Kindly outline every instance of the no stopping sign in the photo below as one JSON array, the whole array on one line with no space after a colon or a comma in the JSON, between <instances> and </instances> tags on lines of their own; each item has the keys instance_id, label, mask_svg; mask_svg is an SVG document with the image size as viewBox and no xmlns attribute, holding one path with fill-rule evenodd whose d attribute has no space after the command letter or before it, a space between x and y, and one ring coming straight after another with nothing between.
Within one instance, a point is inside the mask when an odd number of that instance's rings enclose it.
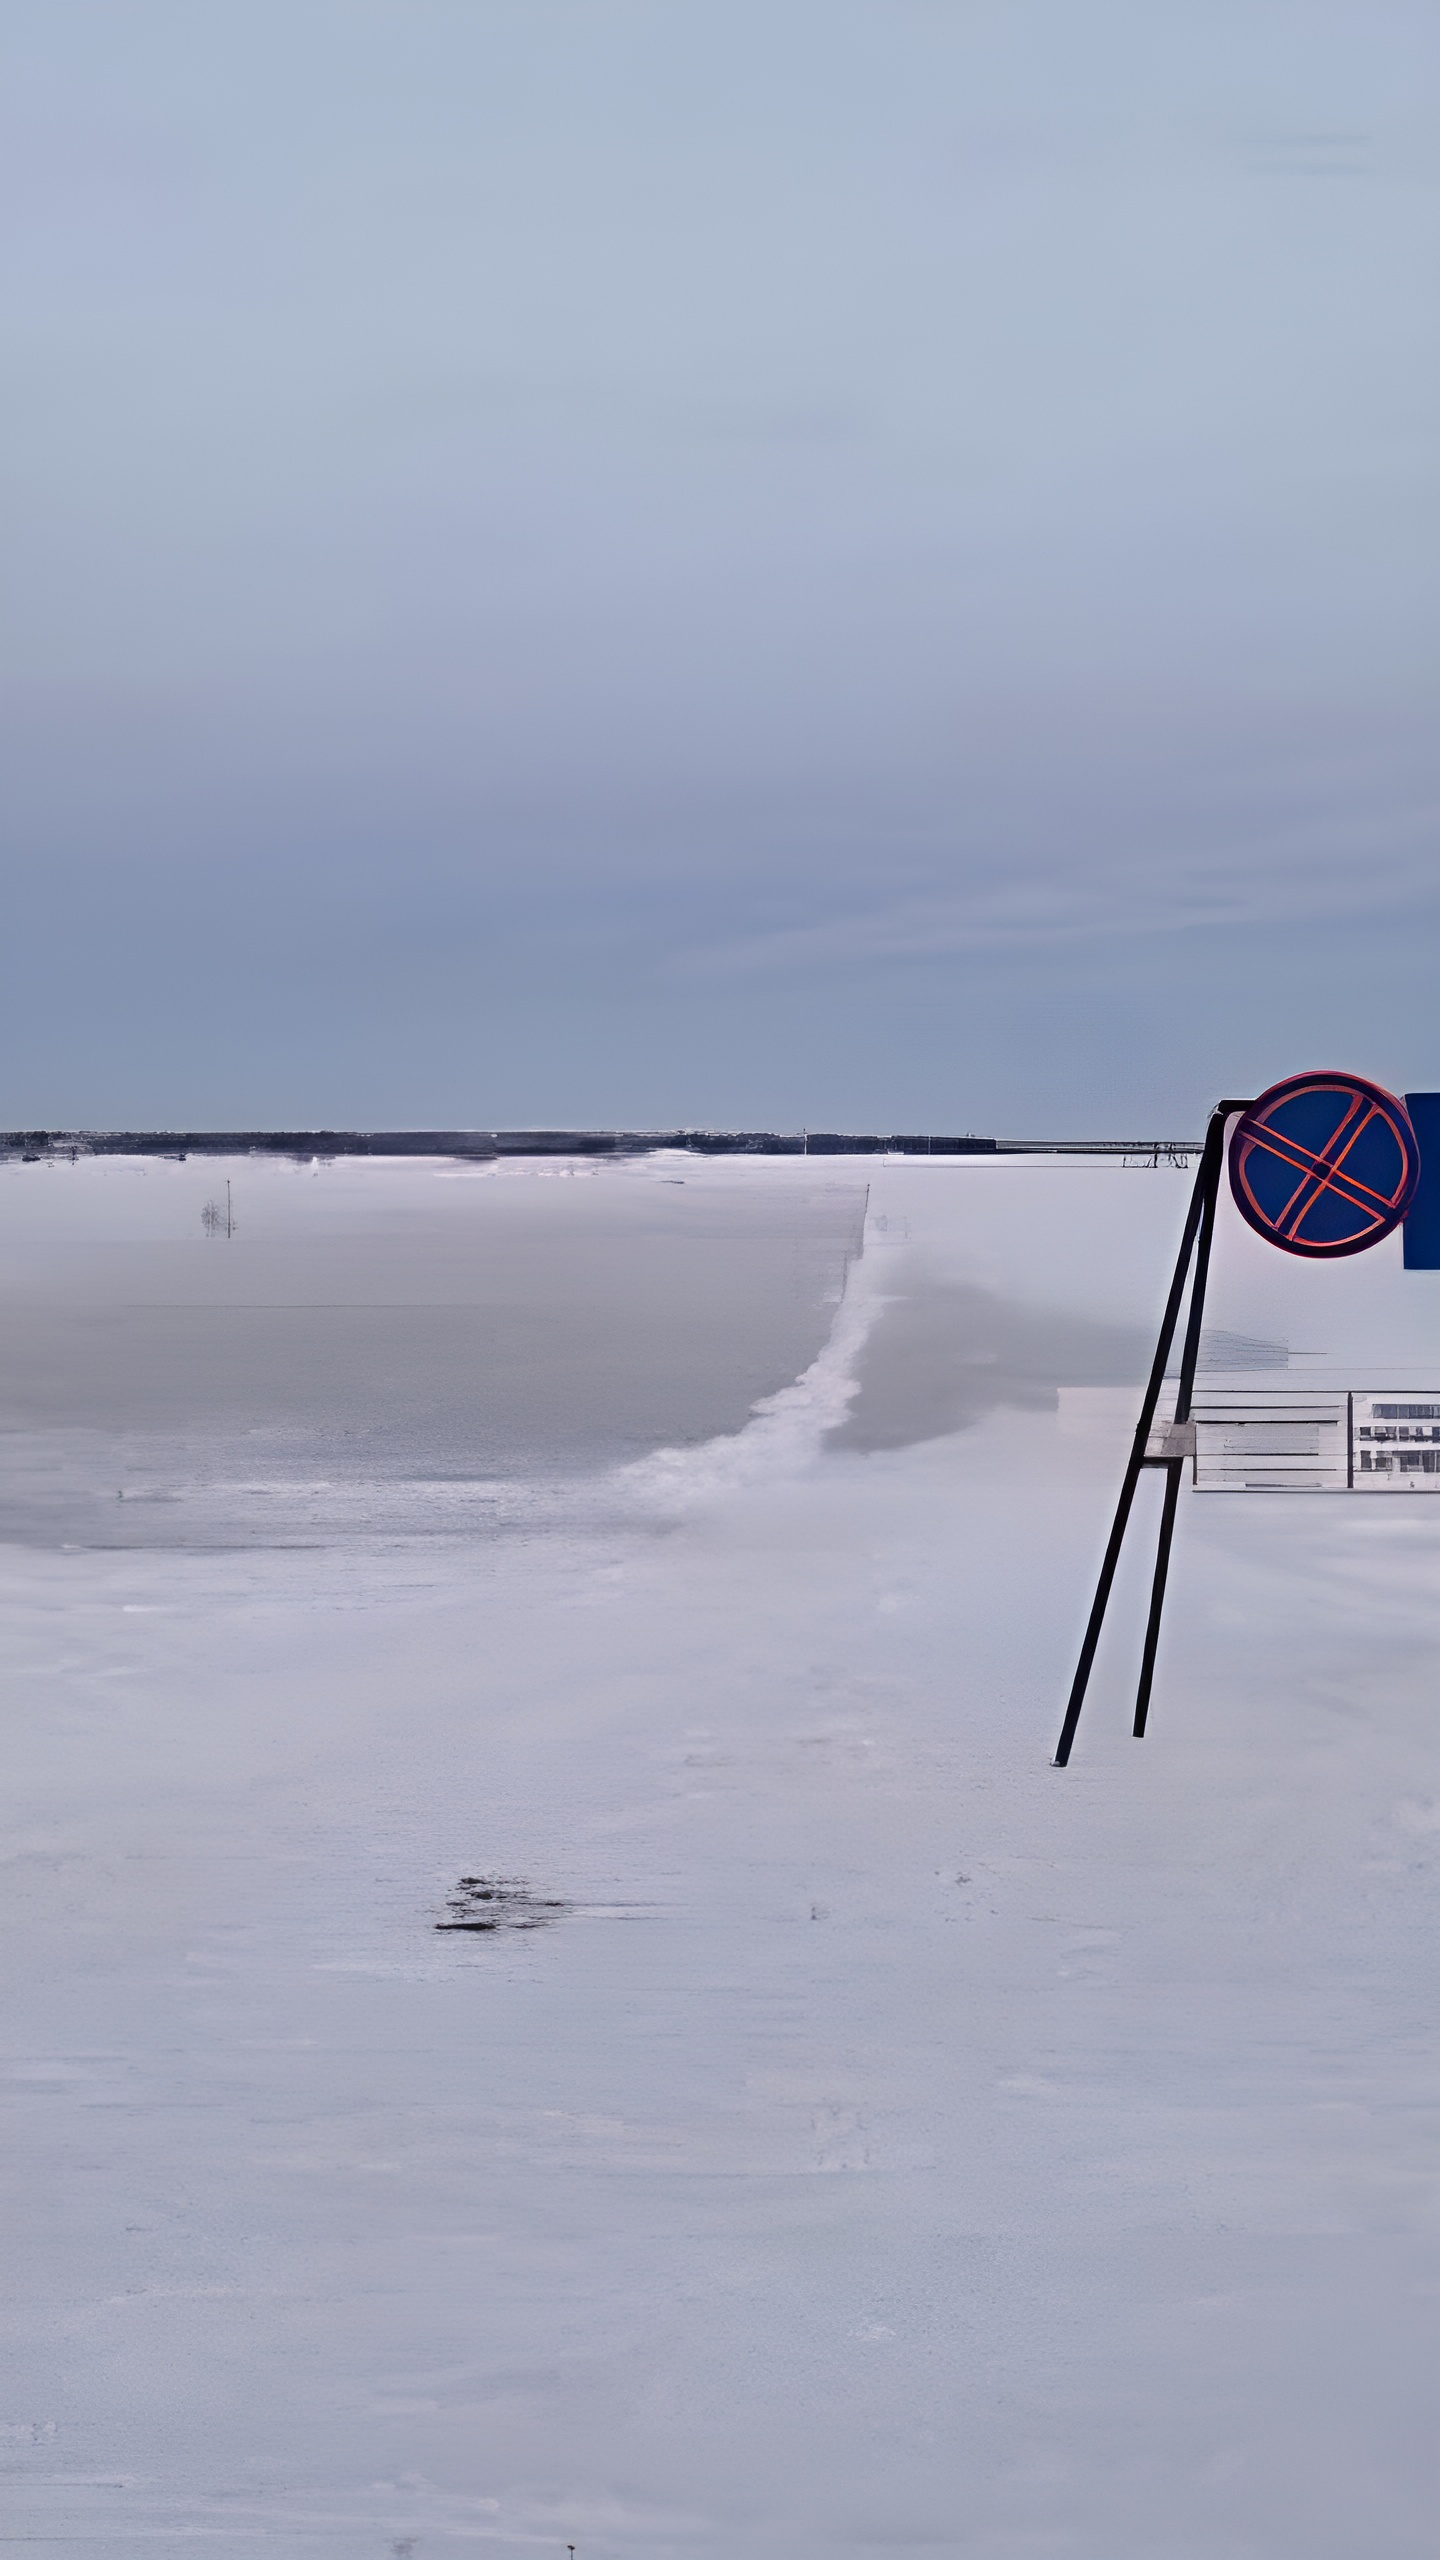
<instances>
[{"instance_id":1,"label":"no stopping sign","mask_svg":"<svg viewBox=\"0 0 1440 2560\"><path fill-rule=\"evenodd\" d=\"M1230 1138L1229 1163L1232 1194L1242 1216L1255 1231L1282 1250L1306 1258L1338 1258L1368 1249L1402 1223L1419 1179L1419 1151L1404 1104L1379 1086L1352 1075L1312 1073L1291 1077L1267 1090L1243 1115Z\"/></svg>"}]
</instances>

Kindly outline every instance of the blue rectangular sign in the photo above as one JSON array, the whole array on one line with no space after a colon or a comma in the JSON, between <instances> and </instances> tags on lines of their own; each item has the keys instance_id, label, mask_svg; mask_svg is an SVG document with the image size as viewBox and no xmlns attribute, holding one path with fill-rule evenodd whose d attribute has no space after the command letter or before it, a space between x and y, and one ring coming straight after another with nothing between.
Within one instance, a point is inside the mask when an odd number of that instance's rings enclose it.
<instances>
[{"instance_id":1,"label":"blue rectangular sign","mask_svg":"<svg viewBox=\"0 0 1440 2560\"><path fill-rule=\"evenodd\" d=\"M1404 1262L1406 1269L1440 1269L1440 1093L1408 1093L1403 1099L1417 1138L1420 1160L1419 1182L1410 1211L1403 1222Z\"/></svg>"}]
</instances>

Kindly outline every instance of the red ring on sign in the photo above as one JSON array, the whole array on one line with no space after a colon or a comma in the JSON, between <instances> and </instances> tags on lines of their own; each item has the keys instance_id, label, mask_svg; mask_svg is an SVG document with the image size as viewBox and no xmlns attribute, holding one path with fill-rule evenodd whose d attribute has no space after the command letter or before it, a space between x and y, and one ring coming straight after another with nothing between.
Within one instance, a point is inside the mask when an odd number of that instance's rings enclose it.
<instances>
[{"instance_id":1,"label":"red ring on sign","mask_svg":"<svg viewBox=\"0 0 1440 2560\"><path fill-rule=\"evenodd\" d=\"M1245 1222L1277 1248L1305 1258L1336 1259L1369 1249L1402 1223L1418 1185L1420 1161L1414 1129L1401 1101L1365 1079L1343 1074L1311 1073L1293 1077L1267 1090L1242 1116L1230 1139L1229 1165L1232 1194Z\"/></svg>"}]
</instances>

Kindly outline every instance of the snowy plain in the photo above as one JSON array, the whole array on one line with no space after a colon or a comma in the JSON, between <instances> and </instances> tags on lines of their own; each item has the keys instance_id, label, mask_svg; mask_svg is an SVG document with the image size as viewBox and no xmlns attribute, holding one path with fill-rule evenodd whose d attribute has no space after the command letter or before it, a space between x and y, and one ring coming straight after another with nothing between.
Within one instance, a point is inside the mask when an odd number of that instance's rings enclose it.
<instances>
[{"instance_id":1,"label":"snowy plain","mask_svg":"<svg viewBox=\"0 0 1440 2560\"><path fill-rule=\"evenodd\" d=\"M1180 1172L1046 1160L735 1162L659 1157L596 1167L83 1163L0 1168L6 1763L4 2541L81 2553L554 2554L795 2560L900 2552L1001 2560L1420 2560L1435 2549L1440 2176L1435 1939L1440 1913L1440 1502L1186 1494L1148 1739L1128 1737L1149 1556L1132 1542L1070 1769L1049 1762L1189 1186ZM1323 1273L1268 1252L1221 1206L1212 1324L1289 1347L1294 1377L1440 1388L1440 1275L1403 1273L1397 1243ZM501 1927L447 1930L462 1878L501 1879ZM237 1233L206 1237L200 1209L229 1175Z\"/></svg>"}]
</instances>

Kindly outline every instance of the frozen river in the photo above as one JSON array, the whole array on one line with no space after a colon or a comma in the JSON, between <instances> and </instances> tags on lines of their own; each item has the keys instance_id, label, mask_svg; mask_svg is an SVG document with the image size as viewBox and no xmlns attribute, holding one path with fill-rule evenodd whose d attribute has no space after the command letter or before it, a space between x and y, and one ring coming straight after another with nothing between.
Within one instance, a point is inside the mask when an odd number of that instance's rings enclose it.
<instances>
[{"instance_id":1,"label":"frozen river","mask_svg":"<svg viewBox=\"0 0 1440 2560\"><path fill-rule=\"evenodd\" d=\"M1047 1161L698 1163L665 1156L595 1169L105 1162L0 1168L4 1571L7 2245L0 2540L79 2554L564 2555L583 2560L816 2560L835 2551L1042 2560L1430 2560L1438 2511L1440 1503L1185 1495L1149 1739L1128 1736L1148 1560L1127 1560L1071 1769L1048 1766L1188 1189L1181 1174ZM1291 1376L1440 1387L1440 1275L1402 1273L1397 1242L1331 1272L1269 1254L1223 1208L1211 1320ZM236 1235L206 1236L200 1212L229 1174Z\"/></svg>"}]
</instances>

